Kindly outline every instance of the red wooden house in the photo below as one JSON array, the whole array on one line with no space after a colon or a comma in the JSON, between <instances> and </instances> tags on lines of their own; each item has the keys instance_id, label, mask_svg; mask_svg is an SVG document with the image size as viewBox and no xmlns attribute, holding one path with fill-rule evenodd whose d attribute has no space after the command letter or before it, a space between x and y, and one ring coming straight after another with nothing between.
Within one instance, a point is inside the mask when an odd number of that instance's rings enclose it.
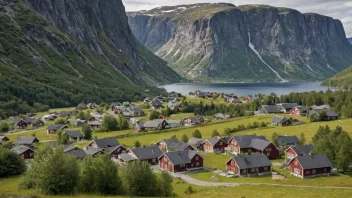
<instances>
[{"instance_id":1,"label":"red wooden house","mask_svg":"<svg viewBox=\"0 0 352 198\"><path fill-rule=\"evenodd\" d=\"M182 172L203 169L203 157L198 154L198 153L194 151L187 150L185 151L177 151L165 153L160 157L159 158L159 168L170 172Z\"/></svg>"},{"instance_id":2,"label":"red wooden house","mask_svg":"<svg viewBox=\"0 0 352 198\"><path fill-rule=\"evenodd\" d=\"M0 145L2 141L3 142L6 142L10 140L7 136L3 135L0 135Z\"/></svg>"},{"instance_id":3,"label":"red wooden house","mask_svg":"<svg viewBox=\"0 0 352 198\"><path fill-rule=\"evenodd\" d=\"M308 112L308 108L307 108L303 106L299 106L295 107L290 110L290 114L293 115L306 116Z\"/></svg>"},{"instance_id":4,"label":"red wooden house","mask_svg":"<svg viewBox=\"0 0 352 198\"><path fill-rule=\"evenodd\" d=\"M11 149L13 151L17 153L21 158L26 159L32 159L34 156L34 151L33 149L23 145L18 145L20 146L17 146Z\"/></svg>"},{"instance_id":5,"label":"red wooden house","mask_svg":"<svg viewBox=\"0 0 352 198\"><path fill-rule=\"evenodd\" d=\"M292 146L285 150L285 158L286 162L288 162L292 160L294 158L298 156L309 155L313 152L314 146L312 145L298 145L296 146Z\"/></svg>"},{"instance_id":6,"label":"red wooden house","mask_svg":"<svg viewBox=\"0 0 352 198\"><path fill-rule=\"evenodd\" d=\"M95 139L91 141L85 149L88 150L93 148L94 149L100 149L104 151L109 153L111 157L116 157L120 154L126 151L127 149L117 141L116 137L108 137L100 139Z\"/></svg>"},{"instance_id":7,"label":"red wooden house","mask_svg":"<svg viewBox=\"0 0 352 198\"><path fill-rule=\"evenodd\" d=\"M228 161L226 163L226 170L231 173L241 176L249 176L264 175L271 174L271 169L272 165L270 161L266 155L259 153L254 153L256 154L248 155L239 155L232 158Z\"/></svg>"},{"instance_id":8,"label":"red wooden house","mask_svg":"<svg viewBox=\"0 0 352 198\"><path fill-rule=\"evenodd\" d=\"M290 170L290 174L301 178L308 178L320 176L329 176L333 167L331 161L325 156L327 155L305 155L303 156L298 156L289 162Z\"/></svg>"},{"instance_id":9,"label":"red wooden house","mask_svg":"<svg viewBox=\"0 0 352 198\"><path fill-rule=\"evenodd\" d=\"M158 142L157 144L161 151L165 152L176 151L192 150L196 150L191 145L178 140L177 138L172 138L168 139L165 139Z\"/></svg>"},{"instance_id":10,"label":"red wooden house","mask_svg":"<svg viewBox=\"0 0 352 198\"><path fill-rule=\"evenodd\" d=\"M279 149L271 142L267 140L264 136L249 135L245 135L243 136L235 136L230 138L227 143L228 143L228 147L236 154L244 153L248 153L250 151L253 153L262 153L268 157L270 159L277 159L279 156Z\"/></svg>"},{"instance_id":11,"label":"red wooden house","mask_svg":"<svg viewBox=\"0 0 352 198\"><path fill-rule=\"evenodd\" d=\"M65 125L59 124L60 125L52 124L48 126L46 132L48 134L55 134L59 131L62 130L67 129L69 128Z\"/></svg>"},{"instance_id":12,"label":"red wooden house","mask_svg":"<svg viewBox=\"0 0 352 198\"><path fill-rule=\"evenodd\" d=\"M214 138L205 139L203 143L203 148L205 152L216 153L221 153L225 152L225 148L228 146L226 142L222 139L219 137L212 137Z\"/></svg>"}]
</instances>

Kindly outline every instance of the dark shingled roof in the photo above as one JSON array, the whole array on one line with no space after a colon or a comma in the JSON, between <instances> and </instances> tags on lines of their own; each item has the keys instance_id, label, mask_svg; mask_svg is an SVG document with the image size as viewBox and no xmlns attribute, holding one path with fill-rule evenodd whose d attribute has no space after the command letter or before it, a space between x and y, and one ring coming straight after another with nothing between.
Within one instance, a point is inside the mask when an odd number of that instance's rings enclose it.
<instances>
[{"instance_id":1,"label":"dark shingled roof","mask_svg":"<svg viewBox=\"0 0 352 198\"><path fill-rule=\"evenodd\" d=\"M229 160L234 160L240 169L244 169L255 168L261 167L272 166L272 164L266 155L265 155L261 153L255 153L251 155L239 155L234 157Z\"/></svg>"},{"instance_id":2,"label":"dark shingled roof","mask_svg":"<svg viewBox=\"0 0 352 198\"><path fill-rule=\"evenodd\" d=\"M38 119L34 119L32 122L33 125L37 125L39 122L43 122L44 123L42 120Z\"/></svg>"},{"instance_id":3,"label":"dark shingled roof","mask_svg":"<svg viewBox=\"0 0 352 198\"><path fill-rule=\"evenodd\" d=\"M87 154L84 150L80 149L75 149L77 150L71 150L64 153L67 154L75 156L77 158L82 159L87 156Z\"/></svg>"},{"instance_id":4,"label":"dark shingled roof","mask_svg":"<svg viewBox=\"0 0 352 198\"><path fill-rule=\"evenodd\" d=\"M294 151L295 151L297 155L308 155L313 152L314 146L312 145L297 145L299 146L291 147Z\"/></svg>"},{"instance_id":5,"label":"dark shingled roof","mask_svg":"<svg viewBox=\"0 0 352 198\"><path fill-rule=\"evenodd\" d=\"M18 145L20 146L17 146L11 149L13 151L20 155L27 151L28 150L34 151L32 149L28 147L23 145Z\"/></svg>"},{"instance_id":6,"label":"dark shingled roof","mask_svg":"<svg viewBox=\"0 0 352 198\"><path fill-rule=\"evenodd\" d=\"M16 143L22 145L30 145L34 143L39 142L39 141L36 137L32 136L21 136L17 138Z\"/></svg>"},{"instance_id":7,"label":"dark shingled roof","mask_svg":"<svg viewBox=\"0 0 352 198\"><path fill-rule=\"evenodd\" d=\"M156 145L152 145L154 146L145 146L137 148L130 149L130 150L135 156L137 158L140 160L144 160L158 158L163 154L159 147Z\"/></svg>"},{"instance_id":8,"label":"dark shingled roof","mask_svg":"<svg viewBox=\"0 0 352 198\"><path fill-rule=\"evenodd\" d=\"M200 144L200 143L204 142L205 139L200 138L196 138L192 137L193 138L190 138L188 143L192 145Z\"/></svg>"},{"instance_id":9,"label":"dark shingled roof","mask_svg":"<svg viewBox=\"0 0 352 198\"><path fill-rule=\"evenodd\" d=\"M296 103L281 103L277 104L277 105L281 106L286 109L291 109L295 107L300 106Z\"/></svg>"},{"instance_id":10,"label":"dark shingled roof","mask_svg":"<svg viewBox=\"0 0 352 198\"><path fill-rule=\"evenodd\" d=\"M83 138L83 133L82 135L81 131L77 130L65 130L65 132L69 137L74 138Z\"/></svg>"},{"instance_id":11,"label":"dark shingled roof","mask_svg":"<svg viewBox=\"0 0 352 198\"><path fill-rule=\"evenodd\" d=\"M78 148L79 147L68 145L63 145L64 153L74 150L77 150Z\"/></svg>"},{"instance_id":12,"label":"dark shingled roof","mask_svg":"<svg viewBox=\"0 0 352 198\"><path fill-rule=\"evenodd\" d=\"M85 149L84 151L87 155L91 155L91 156L95 155L99 153L102 153L104 151L102 149L98 148L88 148L90 149Z\"/></svg>"},{"instance_id":13,"label":"dark shingled roof","mask_svg":"<svg viewBox=\"0 0 352 198\"><path fill-rule=\"evenodd\" d=\"M260 107L265 109L267 113L280 113L282 112L279 106L275 105L263 105Z\"/></svg>"},{"instance_id":14,"label":"dark shingled roof","mask_svg":"<svg viewBox=\"0 0 352 198\"><path fill-rule=\"evenodd\" d=\"M327 157L327 156L323 154L324 155L309 155L297 156L296 158L301 165L303 169L310 169L323 168L330 167L332 168L333 166L331 162Z\"/></svg>"},{"instance_id":15,"label":"dark shingled roof","mask_svg":"<svg viewBox=\"0 0 352 198\"><path fill-rule=\"evenodd\" d=\"M209 138L204 140L204 142L207 141L213 145L213 146L221 140L221 139L217 137L212 137L214 138Z\"/></svg>"},{"instance_id":16,"label":"dark shingled roof","mask_svg":"<svg viewBox=\"0 0 352 198\"><path fill-rule=\"evenodd\" d=\"M241 148L255 148L261 150L268 146L271 142L268 141L264 136L248 135L245 135L241 136L234 136L234 138L237 142Z\"/></svg>"},{"instance_id":17,"label":"dark shingled roof","mask_svg":"<svg viewBox=\"0 0 352 198\"><path fill-rule=\"evenodd\" d=\"M169 150L174 151L183 151L187 149L190 145L186 143L180 141L176 138L169 138L171 139L167 139L161 140L165 142Z\"/></svg>"},{"instance_id":18,"label":"dark shingled roof","mask_svg":"<svg viewBox=\"0 0 352 198\"><path fill-rule=\"evenodd\" d=\"M68 126L60 124L59 125L53 124L50 125L46 128L49 130L62 130Z\"/></svg>"},{"instance_id":19,"label":"dark shingled roof","mask_svg":"<svg viewBox=\"0 0 352 198\"><path fill-rule=\"evenodd\" d=\"M138 159L133 156L127 153L123 153L119 155L118 154L118 158L123 160L126 161L133 161Z\"/></svg>"},{"instance_id":20,"label":"dark shingled roof","mask_svg":"<svg viewBox=\"0 0 352 198\"><path fill-rule=\"evenodd\" d=\"M170 161L173 165L177 165L191 163L191 159L198 154L194 151L188 150L184 151L177 151L165 153L164 154Z\"/></svg>"},{"instance_id":21,"label":"dark shingled roof","mask_svg":"<svg viewBox=\"0 0 352 198\"><path fill-rule=\"evenodd\" d=\"M317 109L315 110L310 110L309 112L309 116L313 115L314 114L318 116L321 112L325 111L327 116L330 117L339 117L339 116L335 111L328 109Z\"/></svg>"},{"instance_id":22,"label":"dark shingled roof","mask_svg":"<svg viewBox=\"0 0 352 198\"><path fill-rule=\"evenodd\" d=\"M296 137L298 136L279 136L278 139L278 143L280 146L285 144L286 143L288 145L299 144L300 142L298 138Z\"/></svg>"},{"instance_id":23,"label":"dark shingled roof","mask_svg":"<svg viewBox=\"0 0 352 198\"><path fill-rule=\"evenodd\" d=\"M277 123L281 123L282 124L288 121L289 119L290 118L279 116L274 116L271 121L271 122L276 124Z\"/></svg>"},{"instance_id":24,"label":"dark shingled roof","mask_svg":"<svg viewBox=\"0 0 352 198\"><path fill-rule=\"evenodd\" d=\"M113 147L120 146L120 144L117 140L116 137L108 137L101 139L97 139L93 140L96 144L98 147L99 148L104 149L102 148Z\"/></svg>"}]
</instances>

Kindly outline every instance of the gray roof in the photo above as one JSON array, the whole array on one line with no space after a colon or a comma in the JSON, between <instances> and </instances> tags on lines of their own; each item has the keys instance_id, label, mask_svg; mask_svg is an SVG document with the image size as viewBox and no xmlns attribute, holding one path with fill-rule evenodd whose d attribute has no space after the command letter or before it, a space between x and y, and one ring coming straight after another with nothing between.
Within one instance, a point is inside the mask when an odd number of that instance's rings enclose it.
<instances>
[{"instance_id":1,"label":"gray roof","mask_svg":"<svg viewBox=\"0 0 352 198\"><path fill-rule=\"evenodd\" d=\"M67 126L66 125L58 124L60 125L52 124L48 126L47 129L50 130L64 130L62 129L67 128Z\"/></svg>"},{"instance_id":2,"label":"gray roof","mask_svg":"<svg viewBox=\"0 0 352 198\"><path fill-rule=\"evenodd\" d=\"M318 115L322 112L325 111L327 116L330 117L339 117L339 115L334 111L330 109L316 109L314 110L310 110L309 112L309 116L314 115L312 114Z\"/></svg>"},{"instance_id":3,"label":"gray roof","mask_svg":"<svg viewBox=\"0 0 352 198\"><path fill-rule=\"evenodd\" d=\"M255 153L251 155L239 155L232 158L229 160L234 160L240 169L244 169L255 168L261 167L272 166L272 164L266 155L265 155L261 153Z\"/></svg>"},{"instance_id":4,"label":"gray roof","mask_svg":"<svg viewBox=\"0 0 352 198\"><path fill-rule=\"evenodd\" d=\"M195 123L200 122L200 119L198 117L192 116L190 116L186 118L190 119L192 122L197 122Z\"/></svg>"},{"instance_id":5,"label":"gray roof","mask_svg":"<svg viewBox=\"0 0 352 198\"><path fill-rule=\"evenodd\" d=\"M33 125L35 125L39 123L40 122L45 123L40 119L34 119L32 122Z\"/></svg>"},{"instance_id":6,"label":"gray roof","mask_svg":"<svg viewBox=\"0 0 352 198\"><path fill-rule=\"evenodd\" d=\"M133 156L127 153L123 153L119 155L118 154L118 158L119 158L125 161L133 161L138 159Z\"/></svg>"},{"instance_id":7,"label":"gray roof","mask_svg":"<svg viewBox=\"0 0 352 198\"><path fill-rule=\"evenodd\" d=\"M83 138L83 133L82 135L81 131L77 130L65 130L65 132L69 137L74 138L78 138L76 137L80 138Z\"/></svg>"},{"instance_id":8,"label":"gray roof","mask_svg":"<svg viewBox=\"0 0 352 198\"><path fill-rule=\"evenodd\" d=\"M315 105L311 106L311 109L316 110L326 109L330 109L330 106L328 105L322 105L320 106Z\"/></svg>"},{"instance_id":9,"label":"gray roof","mask_svg":"<svg viewBox=\"0 0 352 198\"><path fill-rule=\"evenodd\" d=\"M99 148L103 149L109 147L114 147L122 145L117 141L116 137L105 137L107 138L97 139L93 140L96 144L98 147Z\"/></svg>"},{"instance_id":10,"label":"gray roof","mask_svg":"<svg viewBox=\"0 0 352 198\"><path fill-rule=\"evenodd\" d=\"M144 114L144 112L141 108L135 107L134 107L127 108L128 111L134 114Z\"/></svg>"},{"instance_id":11,"label":"gray roof","mask_svg":"<svg viewBox=\"0 0 352 198\"><path fill-rule=\"evenodd\" d=\"M291 109L295 107L300 106L296 103L281 103L277 104L277 105L281 106L286 109Z\"/></svg>"},{"instance_id":12,"label":"gray roof","mask_svg":"<svg viewBox=\"0 0 352 198\"><path fill-rule=\"evenodd\" d=\"M206 141L210 142L213 146L221 140L221 138L215 137L211 137L213 138L209 138L205 140L204 139L204 143Z\"/></svg>"},{"instance_id":13,"label":"gray roof","mask_svg":"<svg viewBox=\"0 0 352 198\"><path fill-rule=\"evenodd\" d=\"M74 119L68 119L66 123L68 122L72 125L81 124L88 122L86 120Z\"/></svg>"},{"instance_id":14,"label":"gray roof","mask_svg":"<svg viewBox=\"0 0 352 198\"><path fill-rule=\"evenodd\" d=\"M28 147L23 145L18 145L20 146L17 146L11 149L13 151L20 155L27 151L28 150L34 151L32 149Z\"/></svg>"},{"instance_id":15,"label":"gray roof","mask_svg":"<svg viewBox=\"0 0 352 198\"><path fill-rule=\"evenodd\" d=\"M101 122L99 121L92 121L87 123L89 124L87 125L92 126L101 126Z\"/></svg>"},{"instance_id":16,"label":"gray roof","mask_svg":"<svg viewBox=\"0 0 352 198\"><path fill-rule=\"evenodd\" d=\"M284 123L290 120L288 119L290 118L279 116L275 116L273 117L271 122L274 123Z\"/></svg>"},{"instance_id":17,"label":"gray roof","mask_svg":"<svg viewBox=\"0 0 352 198\"><path fill-rule=\"evenodd\" d=\"M64 153L74 150L77 150L78 148L79 147L68 145L63 145Z\"/></svg>"},{"instance_id":18,"label":"gray roof","mask_svg":"<svg viewBox=\"0 0 352 198\"><path fill-rule=\"evenodd\" d=\"M21 136L17 138L16 142L17 144L26 145L30 145L36 142L40 142L39 141L36 137L32 136Z\"/></svg>"},{"instance_id":19,"label":"gray roof","mask_svg":"<svg viewBox=\"0 0 352 198\"><path fill-rule=\"evenodd\" d=\"M192 145L200 144L200 143L204 142L205 139L200 138L196 138L192 137L193 138L190 138L188 143Z\"/></svg>"},{"instance_id":20,"label":"gray roof","mask_svg":"<svg viewBox=\"0 0 352 198\"><path fill-rule=\"evenodd\" d=\"M166 121L169 125L171 128L175 128L184 126L184 124L183 120L166 120Z\"/></svg>"},{"instance_id":21,"label":"gray roof","mask_svg":"<svg viewBox=\"0 0 352 198\"><path fill-rule=\"evenodd\" d=\"M282 112L279 106L275 105L263 105L259 108L261 108L265 109L267 113L280 113Z\"/></svg>"},{"instance_id":22,"label":"gray roof","mask_svg":"<svg viewBox=\"0 0 352 198\"><path fill-rule=\"evenodd\" d=\"M103 150L109 153L111 153L117 149L119 147L124 147L121 145L117 145L119 146L107 147L103 149Z\"/></svg>"},{"instance_id":23,"label":"gray roof","mask_svg":"<svg viewBox=\"0 0 352 198\"><path fill-rule=\"evenodd\" d=\"M76 157L81 159L87 156L87 154L84 150L80 149L75 149L77 150L72 150L64 153L67 154L72 155Z\"/></svg>"},{"instance_id":24,"label":"gray roof","mask_svg":"<svg viewBox=\"0 0 352 198\"><path fill-rule=\"evenodd\" d=\"M303 106L296 106L298 107L294 107L302 111L307 111L309 109L307 107Z\"/></svg>"},{"instance_id":25,"label":"gray roof","mask_svg":"<svg viewBox=\"0 0 352 198\"><path fill-rule=\"evenodd\" d=\"M159 126L160 125L165 121L167 124L168 125L167 121L162 119L157 119L155 120L149 121L144 123L144 127L147 128L158 128Z\"/></svg>"},{"instance_id":26,"label":"gray roof","mask_svg":"<svg viewBox=\"0 0 352 198\"><path fill-rule=\"evenodd\" d=\"M95 155L99 153L102 153L104 151L102 149L98 148L88 148L90 149L85 149L84 151L87 155L91 155L91 156Z\"/></svg>"},{"instance_id":27,"label":"gray roof","mask_svg":"<svg viewBox=\"0 0 352 198\"><path fill-rule=\"evenodd\" d=\"M137 148L130 149L131 152L140 160L144 160L158 158L162 155L162 151L160 149L157 145L152 145L154 146L145 146Z\"/></svg>"},{"instance_id":28,"label":"gray roof","mask_svg":"<svg viewBox=\"0 0 352 198\"><path fill-rule=\"evenodd\" d=\"M184 150L186 151L177 151L165 153L164 154L170 161L173 165L177 165L191 163L191 159L196 155L198 154L194 151L188 150Z\"/></svg>"},{"instance_id":29,"label":"gray roof","mask_svg":"<svg viewBox=\"0 0 352 198\"><path fill-rule=\"evenodd\" d=\"M298 144L300 143L299 138L298 140L297 136L279 136L278 139L278 144L281 145L285 144L286 143L287 145Z\"/></svg>"},{"instance_id":30,"label":"gray roof","mask_svg":"<svg viewBox=\"0 0 352 198\"><path fill-rule=\"evenodd\" d=\"M248 135L245 135L241 136L234 136L234 138L237 142L241 148L264 148L270 144L270 143L264 136Z\"/></svg>"},{"instance_id":31,"label":"gray roof","mask_svg":"<svg viewBox=\"0 0 352 198\"><path fill-rule=\"evenodd\" d=\"M297 156L296 158L301 165L303 169L310 169L323 168L330 167L332 168L333 166L331 162L327 157L327 156L323 154L324 155L309 155Z\"/></svg>"},{"instance_id":32,"label":"gray roof","mask_svg":"<svg viewBox=\"0 0 352 198\"><path fill-rule=\"evenodd\" d=\"M171 139L167 139L161 140L165 142L169 150L174 151L183 151L187 149L190 145L186 143L180 141L176 138L169 138Z\"/></svg>"},{"instance_id":33,"label":"gray roof","mask_svg":"<svg viewBox=\"0 0 352 198\"><path fill-rule=\"evenodd\" d=\"M312 145L297 145L299 146L291 147L294 151L295 151L297 155L308 155L313 152L314 146Z\"/></svg>"},{"instance_id":34,"label":"gray roof","mask_svg":"<svg viewBox=\"0 0 352 198\"><path fill-rule=\"evenodd\" d=\"M21 118L15 117L10 117L9 119L8 117L8 122L15 124L21 121L25 121Z\"/></svg>"}]
</instances>

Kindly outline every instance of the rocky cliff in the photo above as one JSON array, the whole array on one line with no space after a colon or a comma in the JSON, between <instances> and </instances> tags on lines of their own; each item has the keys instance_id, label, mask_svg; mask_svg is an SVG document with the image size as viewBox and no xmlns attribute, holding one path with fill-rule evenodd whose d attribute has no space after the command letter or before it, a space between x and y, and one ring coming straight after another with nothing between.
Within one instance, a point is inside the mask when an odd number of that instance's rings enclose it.
<instances>
[{"instance_id":1,"label":"rocky cliff","mask_svg":"<svg viewBox=\"0 0 352 198\"><path fill-rule=\"evenodd\" d=\"M156 56L136 40L129 27L122 0L0 0L0 101L21 100L25 101L32 105L37 101L54 107L76 105L80 102L121 101L139 99L148 94L155 94L160 91L151 86L165 83L176 82L180 79L179 75L166 65L168 63Z\"/></svg>"},{"instance_id":2,"label":"rocky cliff","mask_svg":"<svg viewBox=\"0 0 352 198\"><path fill-rule=\"evenodd\" d=\"M335 74L352 64L352 47L348 42L341 22L332 18L316 14L303 14L295 10L261 5L235 6L231 4L218 3L220 4L199 4L164 7L143 11L128 13L130 27L139 41L153 51L160 57L167 61L172 68L179 73L191 79L207 80L244 81L307 81L322 80Z\"/></svg>"}]
</instances>

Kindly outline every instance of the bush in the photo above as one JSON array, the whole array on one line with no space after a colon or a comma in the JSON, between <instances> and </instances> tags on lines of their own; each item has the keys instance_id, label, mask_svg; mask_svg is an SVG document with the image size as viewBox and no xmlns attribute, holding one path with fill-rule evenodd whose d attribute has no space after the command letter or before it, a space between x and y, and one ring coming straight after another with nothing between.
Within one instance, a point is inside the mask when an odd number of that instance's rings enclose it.
<instances>
[{"instance_id":1,"label":"bush","mask_svg":"<svg viewBox=\"0 0 352 198\"><path fill-rule=\"evenodd\" d=\"M148 119L151 120L158 119L160 116L161 115L160 112L159 112L155 110L154 110L150 112L148 116Z\"/></svg>"},{"instance_id":2,"label":"bush","mask_svg":"<svg viewBox=\"0 0 352 198\"><path fill-rule=\"evenodd\" d=\"M15 175L19 175L25 172L26 170L26 165L23 159L16 153L4 147L1 147L0 145L0 178L13 176Z\"/></svg>"},{"instance_id":3,"label":"bush","mask_svg":"<svg viewBox=\"0 0 352 198\"><path fill-rule=\"evenodd\" d=\"M0 122L0 132L7 132L12 129L11 124L7 121L4 120Z\"/></svg>"},{"instance_id":4,"label":"bush","mask_svg":"<svg viewBox=\"0 0 352 198\"><path fill-rule=\"evenodd\" d=\"M114 131L118 130L119 124L118 126L118 122L116 118L110 115L106 115L106 117L105 115L102 121L102 131L107 131L105 132Z\"/></svg>"},{"instance_id":5,"label":"bush","mask_svg":"<svg viewBox=\"0 0 352 198\"><path fill-rule=\"evenodd\" d=\"M189 195L194 193L195 192L192 187L193 186L190 186L187 188L186 189L184 192L185 194Z\"/></svg>"},{"instance_id":6,"label":"bush","mask_svg":"<svg viewBox=\"0 0 352 198\"><path fill-rule=\"evenodd\" d=\"M55 124L58 124L56 125L61 124L65 124L67 120L66 120L62 118L58 119L55 120Z\"/></svg>"}]
</instances>

